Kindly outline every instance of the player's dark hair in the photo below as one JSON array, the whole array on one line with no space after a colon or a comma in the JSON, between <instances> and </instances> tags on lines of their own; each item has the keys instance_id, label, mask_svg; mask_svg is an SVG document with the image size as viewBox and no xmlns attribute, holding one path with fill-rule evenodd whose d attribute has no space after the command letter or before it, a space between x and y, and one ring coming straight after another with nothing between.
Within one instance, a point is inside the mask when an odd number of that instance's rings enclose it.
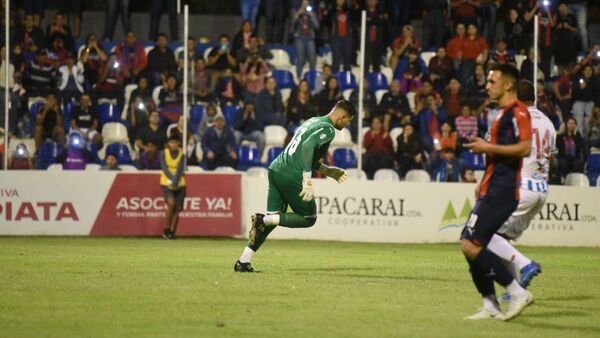
<instances>
[{"instance_id":1,"label":"player's dark hair","mask_svg":"<svg viewBox=\"0 0 600 338\"><path fill-rule=\"evenodd\" d=\"M510 64L495 64L495 65L491 67L490 71L496 71L501 72L503 76L510 78L515 84L519 79L520 76L519 71L516 67Z\"/></svg>"},{"instance_id":2,"label":"player's dark hair","mask_svg":"<svg viewBox=\"0 0 600 338\"><path fill-rule=\"evenodd\" d=\"M348 100L342 99L337 102L334 107L336 109L341 109L345 111L348 115L353 116L357 115L356 109L355 108Z\"/></svg>"},{"instance_id":3,"label":"player's dark hair","mask_svg":"<svg viewBox=\"0 0 600 338\"><path fill-rule=\"evenodd\" d=\"M521 80L518 82L517 89L517 93L518 99L524 102L534 102L535 100L535 93L533 84L530 81L526 80Z\"/></svg>"}]
</instances>

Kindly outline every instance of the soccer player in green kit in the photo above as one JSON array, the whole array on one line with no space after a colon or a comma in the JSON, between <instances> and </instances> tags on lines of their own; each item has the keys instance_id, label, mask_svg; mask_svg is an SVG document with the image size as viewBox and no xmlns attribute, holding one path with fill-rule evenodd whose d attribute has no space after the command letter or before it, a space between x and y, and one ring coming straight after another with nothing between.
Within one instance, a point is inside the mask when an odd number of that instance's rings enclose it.
<instances>
[{"instance_id":1,"label":"soccer player in green kit","mask_svg":"<svg viewBox=\"0 0 600 338\"><path fill-rule=\"evenodd\" d=\"M346 172L342 169L325 165L320 162L321 158L327 153L329 146L335 135L334 128L340 130L348 126L354 117L356 111L352 104L345 100L339 100L327 116L312 118L303 123L296 131L292 139L282 152L269 166L268 179L269 184L266 215L259 213L252 215L252 226L249 236L249 240L240 258L234 265L234 272L254 272L251 260L254 253L258 250L272 230L277 226L293 228L306 228L315 225L317 214L311 177L314 170L318 170L325 175L334 179L341 184L346 178ZM294 212L287 212L288 205Z\"/></svg>"}]
</instances>

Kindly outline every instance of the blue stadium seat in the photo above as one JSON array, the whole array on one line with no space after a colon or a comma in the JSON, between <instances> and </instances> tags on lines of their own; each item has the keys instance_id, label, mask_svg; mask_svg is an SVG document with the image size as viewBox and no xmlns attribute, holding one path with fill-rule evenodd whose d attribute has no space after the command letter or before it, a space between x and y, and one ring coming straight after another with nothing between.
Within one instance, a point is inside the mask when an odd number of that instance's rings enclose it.
<instances>
[{"instance_id":1,"label":"blue stadium seat","mask_svg":"<svg viewBox=\"0 0 600 338\"><path fill-rule=\"evenodd\" d=\"M261 166L260 159L260 155L257 148L246 145L238 147L238 156L239 160L238 165L238 170L245 170L250 167Z\"/></svg>"},{"instance_id":2,"label":"blue stadium seat","mask_svg":"<svg viewBox=\"0 0 600 338\"><path fill-rule=\"evenodd\" d=\"M65 132L67 134L69 133L71 125L72 112L74 108L78 106L78 104L70 102L63 104L63 120Z\"/></svg>"},{"instance_id":3,"label":"blue stadium seat","mask_svg":"<svg viewBox=\"0 0 600 338\"><path fill-rule=\"evenodd\" d=\"M388 85L387 78L382 73L378 72L372 72L367 75L367 79L369 83L369 85L370 91L374 92L378 90L386 90L388 89Z\"/></svg>"},{"instance_id":4,"label":"blue stadium seat","mask_svg":"<svg viewBox=\"0 0 600 338\"><path fill-rule=\"evenodd\" d=\"M89 151L93 158L95 163L103 165L105 164L105 162L101 160L98 154L98 150L96 146L91 142L86 142L85 147L86 150Z\"/></svg>"},{"instance_id":5,"label":"blue stadium seat","mask_svg":"<svg viewBox=\"0 0 600 338\"><path fill-rule=\"evenodd\" d=\"M225 105L222 110L227 124L228 125L233 127L235 122L236 116L238 111L238 107L233 105Z\"/></svg>"},{"instance_id":6,"label":"blue stadium seat","mask_svg":"<svg viewBox=\"0 0 600 338\"><path fill-rule=\"evenodd\" d=\"M310 70L306 72L305 72L303 76L303 79L307 81L309 86L310 91L314 90L317 78L319 75L321 73L315 70Z\"/></svg>"},{"instance_id":7,"label":"blue stadium seat","mask_svg":"<svg viewBox=\"0 0 600 338\"><path fill-rule=\"evenodd\" d=\"M354 75L351 71L342 71L337 73L337 77L339 81L340 88L341 90L354 89L358 88L356 77Z\"/></svg>"},{"instance_id":8,"label":"blue stadium seat","mask_svg":"<svg viewBox=\"0 0 600 338\"><path fill-rule=\"evenodd\" d=\"M269 149L268 154L268 158L267 163L269 164L283 151L283 147L273 147Z\"/></svg>"},{"instance_id":9,"label":"blue stadium seat","mask_svg":"<svg viewBox=\"0 0 600 338\"><path fill-rule=\"evenodd\" d=\"M102 125L109 122L121 122L121 112L118 106L112 104L104 103L98 105L98 113L101 126Z\"/></svg>"},{"instance_id":10,"label":"blue stadium seat","mask_svg":"<svg viewBox=\"0 0 600 338\"><path fill-rule=\"evenodd\" d=\"M55 162L56 158L61 151L63 151L64 147L56 142L44 142L40 147L38 154L38 158L37 169L41 169L45 170L51 164Z\"/></svg>"},{"instance_id":11,"label":"blue stadium seat","mask_svg":"<svg viewBox=\"0 0 600 338\"><path fill-rule=\"evenodd\" d=\"M206 110L206 106L202 105L192 105L190 109L190 121L191 127L194 133L197 133L200 122L202 119Z\"/></svg>"},{"instance_id":12,"label":"blue stadium seat","mask_svg":"<svg viewBox=\"0 0 600 338\"><path fill-rule=\"evenodd\" d=\"M462 161L464 166L472 170L485 170L486 167L483 155L479 154L476 154L468 150L466 150L461 153L460 158Z\"/></svg>"},{"instance_id":13,"label":"blue stadium seat","mask_svg":"<svg viewBox=\"0 0 600 338\"><path fill-rule=\"evenodd\" d=\"M34 124L36 123L36 119L38 111L39 111L44 104L44 102L34 102L29 109L30 117Z\"/></svg>"},{"instance_id":14,"label":"blue stadium seat","mask_svg":"<svg viewBox=\"0 0 600 338\"><path fill-rule=\"evenodd\" d=\"M114 154L117 158L119 164L133 164L133 162L130 154L129 149L126 145L118 143L113 143L115 144L110 144L106 149L106 154Z\"/></svg>"},{"instance_id":15,"label":"blue stadium seat","mask_svg":"<svg viewBox=\"0 0 600 338\"><path fill-rule=\"evenodd\" d=\"M333 161L335 165L341 168L345 169L349 168L356 167L357 163L356 153L350 148L339 148L334 150L333 155Z\"/></svg>"},{"instance_id":16,"label":"blue stadium seat","mask_svg":"<svg viewBox=\"0 0 600 338\"><path fill-rule=\"evenodd\" d=\"M272 75L276 81L278 88L281 89L289 88L291 89L295 87L295 83L293 75L290 71L287 70L275 69L273 70L272 71Z\"/></svg>"},{"instance_id":17,"label":"blue stadium seat","mask_svg":"<svg viewBox=\"0 0 600 338\"><path fill-rule=\"evenodd\" d=\"M596 186L596 184L597 180L600 175L600 154L590 154L587 159L587 175L591 186Z\"/></svg>"}]
</instances>

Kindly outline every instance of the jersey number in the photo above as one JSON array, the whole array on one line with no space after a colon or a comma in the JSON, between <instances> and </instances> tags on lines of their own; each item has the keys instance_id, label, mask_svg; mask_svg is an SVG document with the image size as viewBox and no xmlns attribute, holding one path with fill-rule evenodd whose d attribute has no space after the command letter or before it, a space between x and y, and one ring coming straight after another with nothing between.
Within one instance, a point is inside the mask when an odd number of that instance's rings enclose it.
<instances>
[{"instance_id":1,"label":"jersey number","mask_svg":"<svg viewBox=\"0 0 600 338\"><path fill-rule=\"evenodd\" d=\"M538 128L533 128L533 136L535 140L536 148L536 159L540 160L543 156L549 159L551 152L550 137L550 133L547 129L542 139L540 137Z\"/></svg>"},{"instance_id":2,"label":"jersey number","mask_svg":"<svg viewBox=\"0 0 600 338\"><path fill-rule=\"evenodd\" d=\"M308 129L304 128L300 128L294 136L292 140L290 142L288 146L286 151L289 156L293 155L297 149L301 141L303 134L307 132Z\"/></svg>"}]
</instances>

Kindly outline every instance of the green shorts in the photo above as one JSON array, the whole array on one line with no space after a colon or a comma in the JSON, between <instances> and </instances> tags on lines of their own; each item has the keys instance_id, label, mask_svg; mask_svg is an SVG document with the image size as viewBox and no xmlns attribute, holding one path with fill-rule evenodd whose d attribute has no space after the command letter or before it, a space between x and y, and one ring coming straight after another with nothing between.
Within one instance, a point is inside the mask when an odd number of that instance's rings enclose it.
<instances>
[{"instance_id":1,"label":"green shorts","mask_svg":"<svg viewBox=\"0 0 600 338\"><path fill-rule=\"evenodd\" d=\"M267 213L285 213L289 207L296 213L306 217L316 216L316 204L314 199L308 202L302 200L302 198L298 196L302 190L302 181L300 180L296 181L292 180L273 171L269 170L268 175L269 186L268 188L267 209Z\"/></svg>"}]
</instances>

